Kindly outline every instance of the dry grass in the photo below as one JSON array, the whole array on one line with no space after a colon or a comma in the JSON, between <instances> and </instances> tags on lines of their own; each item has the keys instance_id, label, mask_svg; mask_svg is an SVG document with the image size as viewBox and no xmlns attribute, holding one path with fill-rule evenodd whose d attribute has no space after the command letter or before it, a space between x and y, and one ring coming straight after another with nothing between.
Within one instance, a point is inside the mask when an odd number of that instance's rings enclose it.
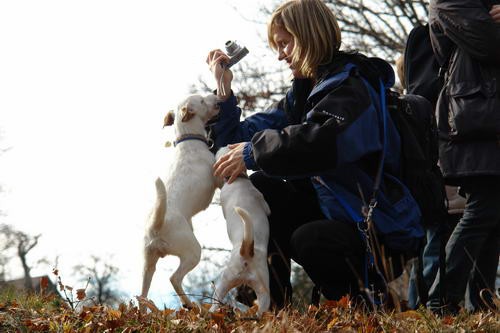
<instances>
[{"instance_id":1,"label":"dry grass","mask_svg":"<svg viewBox=\"0 0 500 333\"><path fill-rule=\"evenodd\" d=\"M368 332L500 332L500 317L498 313L487 312L472 314L461 313L457 316L440 318L425 309L397 313L384 311L368 312L354 308L347 298L337 302L326 301L318 308L312 306L303 312L292 309L287 309L274 313L266 313L259 319L255 317L255 309L244 312L223 307L218 313L209 313L207 304L192 310L159 309L149 300L138 300L147 311L140 311L135 301L112 308L98 305L88 306L84 303L74 311L64 300L54 295L50 296L22 294L7 290L0 293L0 332L185 332Z\"/></svg>"}]
</instances>

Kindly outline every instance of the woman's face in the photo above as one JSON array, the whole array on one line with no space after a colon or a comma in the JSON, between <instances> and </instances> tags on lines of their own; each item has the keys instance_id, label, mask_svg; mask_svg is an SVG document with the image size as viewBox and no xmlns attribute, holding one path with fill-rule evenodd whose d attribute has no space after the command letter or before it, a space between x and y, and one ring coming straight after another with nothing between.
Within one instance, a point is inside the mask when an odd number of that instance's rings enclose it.
<instances>
[{"instance_id":1,"label":"woman's face","mask_svg":"<svg viewBox=\"0 0 500 333\"><path fill-rule=\"evenodd\" d=\"M278 61L285 61L288 65L292 72L293 78L304 78L305 76L299 72L300 71L292 66L292 52L294 48L295 44L293 35L291 35L288 31L281 27L277 26L274 30L273 40L277 46L278 56Z\"/></svg>"}]
</instances>

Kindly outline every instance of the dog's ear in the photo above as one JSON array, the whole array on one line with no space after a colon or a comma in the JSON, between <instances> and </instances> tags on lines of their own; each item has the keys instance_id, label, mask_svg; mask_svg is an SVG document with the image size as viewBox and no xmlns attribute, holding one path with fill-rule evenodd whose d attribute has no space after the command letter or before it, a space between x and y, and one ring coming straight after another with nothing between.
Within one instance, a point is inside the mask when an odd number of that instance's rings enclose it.
<instances>
[{"instance_id":1,"label":"dog's ear","mask_svg":"<svg viewBox=\"0 0 500 333\"><path fill-rule=\"evenodd\" d=\"M169 126L173 125L174 121L174 113L171 109L167 114L164 119L164 126L162 127Z\"/></svg>"},{"instance_id":2,"label":"dog's ear","mask_svg":"<svg viewBox=\"0 0 500 333\"><path fill-rule=\"evenodd\" d=\"M183 106L181 109L182 119L181 117L182 122L186 122L192 119L195 115L195 114L191 109L186 106Z\"/></svg>"}]
</instances>

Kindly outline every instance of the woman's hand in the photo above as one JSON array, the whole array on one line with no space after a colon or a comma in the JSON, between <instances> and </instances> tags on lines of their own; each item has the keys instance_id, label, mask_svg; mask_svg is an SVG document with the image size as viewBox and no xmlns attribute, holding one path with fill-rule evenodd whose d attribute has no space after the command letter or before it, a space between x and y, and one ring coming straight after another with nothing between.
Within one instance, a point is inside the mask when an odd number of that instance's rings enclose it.
<instances>
[{"instance_id":1,"label":"woman's hand","mask_svg":"<svg viewBox=\"0 0 500 333\"><path fill-rule=\"evenodd\" d=\"M231 83L233 76L231 70L225 68L224 64L228 63L230 59L224 52L219 49L209 51L206 61L216 80L217 84L217 94L220 99L224 101L230 96L231 92Z\"/></svg>"},{"instance_id":2,"label":"woman's hand","mask_svg":"<svg viewBox=\"0 0 500 333\"><path fill-rule=\"evenodd\" d=\"M500 23L500 5L493 5L492 8L489 13L494 21L497 23Z\"/></svg>"},{"instance_id":3,"label":"woman's hand","mask_svg":"<svg viewBox=\"0 0 500 333\"><path fill-rule=\"evenodd\" d=\"M228 145L229 151L218 160L214 165L214 175L219 176L224 178L228 178L227 182L230 184L241 174L246 172L246 168L243 157L243 150L246 143L242 142L243 143L232 144Z\"/></svg>"}]
</instances>

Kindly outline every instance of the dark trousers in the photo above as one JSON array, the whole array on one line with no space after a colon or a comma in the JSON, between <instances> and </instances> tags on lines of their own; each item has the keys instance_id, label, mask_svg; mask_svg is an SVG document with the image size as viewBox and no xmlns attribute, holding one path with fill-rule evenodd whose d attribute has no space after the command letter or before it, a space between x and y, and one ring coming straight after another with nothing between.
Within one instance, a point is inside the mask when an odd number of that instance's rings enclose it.
<instances>
[{"instance_id":1,"label":"dark trousers","mask_svg":"<svg viewBox=\"0 0 500 333\"><path fill-rule=\"evenodd\" d=\"M408 289L408 307L411 309L417 309L421 305L425 306L428 299L428 292L434 281L440 267L445 267L444 259L445 253L445 246L452 230L456 225L460 219L462 214L447 214L444 221L437 221L434 225L425 226L426 238L426 243L420 258L421 262L415 262L411 271ZM441 282L440 289L436 292L440 294L441 299L444 294L444 290L441 290L445 286L444 277L440 275Z\"/></svg>"},{"instance_id":2,"label":"dark trousers","mask_svg":"<svg viewBox=\"0 0 500 333\"><path fill-rule=\"evenodd\" d=\"M327 299L335 300L347 294L355 295L359 294L358 278L362 276L365 250L363 242L355 225L351 223L326 220L320 209L315 192L309 179L289 181L268 177L259 171L251 175L250 179L254 185L264 196L271 209L270 221L270 239L268 248L271 297L273 305L278 308L285 306L292 298L290 258L302 266L311 279Z\"/></svg>"},{"instance_id":3,"label":"dark trousers","mask_svg":"<svg viewBox=\"0 0 500 333\"><path fill-rule=\"evenodd\" d=\"M452 308L464 301L465 295L468 287L470 304L472 309L477 309L482 306L479 296L479 290L486 289L494 290L495 279L499 256L500 214L500 182L498 178L490 177L486 178L471 179L461 187L465 194L467 200L463 216L454 229L446 246L446 276L445 291L447 298L447 302ZM438 309L441 304L438 296L439 280L439 272L430 290L428 306L432 309Z\"/></svg>"}]
</instances>

